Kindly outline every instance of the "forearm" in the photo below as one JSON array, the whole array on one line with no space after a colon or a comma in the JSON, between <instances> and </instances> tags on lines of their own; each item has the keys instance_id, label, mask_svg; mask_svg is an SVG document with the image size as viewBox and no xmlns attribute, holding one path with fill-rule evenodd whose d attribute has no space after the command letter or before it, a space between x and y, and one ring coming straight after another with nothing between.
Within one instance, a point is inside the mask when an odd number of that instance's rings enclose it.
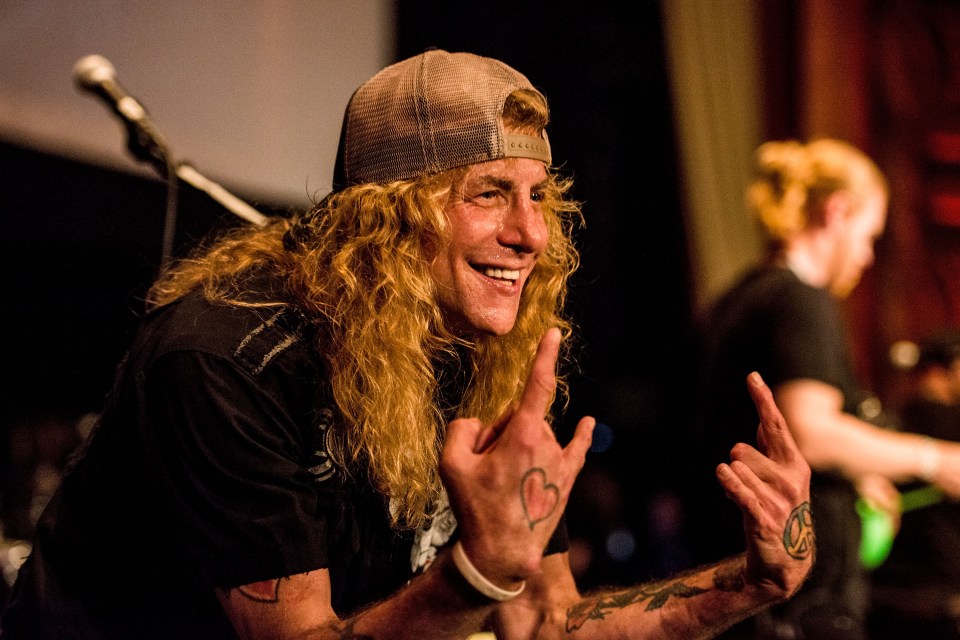
<instances>
[{"instance_id":1,"label":"forearm","mask_svg":"<svg viewBox=\"0 0 960 640\"><path fill-rule=\"evenodd\" d=\"M627 588L591 593L567 608L562 630L555 635L544 635L540 637L565 638L653 638L687 640L713 637L725 629L788 596L773 585L751 585L745 580L746 560L741 555L664 581Z\"/></svg>"},{"instance_id":2,"label":"forearm","mask_svg":"<svg viewBox=\"0 0 960 640\"><path fill-rule=\"evenodd\" d=\"M910 480L924 474L924 462L929 451L929 441L918 435L883 429L842 411L844 398L840 390L820 381L806 379L788 382L777 388L776 399L803 455L812 468L819 471L837 470L854 479L867 474L879 474L895 482Z\"/></svg>"},{"instance_id":3,"label":"forearm","mask_svg":"<svg viewBox=\"0 0 960 640\"><path fill-rule=\"evenodd\" d=\"M836 469L853 478L874 473L882 475L894 482L910 481L921 476L923 469L923 462L931 441L917 434L885 430L864 422L851 415L838 412L828 418L817 420L814 425L804 431L807 435L797 438L801 450L813 468L820 471Z\"/></svg>"},{"instance_id":4,"label":"forearm","mask_svg":"<svg viewBox=\"0 0 960 640\"><path fill-rule=\"evenodd\" d=\"M469 586L453 565L448 554L442 554L424 574L412 580L390 597L371 605L356 613L338 616L330 604L330 583L325 569L225 590L217 590L218 597L241 640L291 640L396 639L463 638L480 629L493 610L493 602Z\"/></svg>"},{"instance_id":5,"label":"forearm","mask_svg":"<svg viewBox=\"0 0 960 640\"><path fill-rule=\"evenodd\" d=\"M410 582L392 597L364 610L358 614L337 624L337 628L341 633L350 631L346 636L337 634L336 638L348 638L413 640L457 638L462 639L481 628L494 609L494 602L480 594L466 582L453 563L448 553L443 553L424 574Z\"/></svg>"}]
</instances>

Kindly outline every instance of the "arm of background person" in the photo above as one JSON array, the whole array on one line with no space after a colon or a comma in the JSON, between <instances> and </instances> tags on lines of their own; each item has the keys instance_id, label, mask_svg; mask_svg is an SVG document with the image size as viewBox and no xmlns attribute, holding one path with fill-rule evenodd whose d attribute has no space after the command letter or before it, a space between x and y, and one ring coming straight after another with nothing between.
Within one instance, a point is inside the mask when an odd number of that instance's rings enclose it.
<instances>
[{"instance_id":1,"label":"arm of background person","mask_svg":"<svg viewBox=\"0 0 960 640\"><path fill-rule=\"evenodd\" d=\"M843 397L839 389L823 382L811 379L799 379L779 385L774 391L776 401L788 423L800 450L812 468L820 471L837 470L855 480L867 474L879 474L897 483L918 479L933 483L955 498L960 498L960 444L941 440L933 440L917 434L882 429L842 411Z\"/></svg>"}]
</instances>

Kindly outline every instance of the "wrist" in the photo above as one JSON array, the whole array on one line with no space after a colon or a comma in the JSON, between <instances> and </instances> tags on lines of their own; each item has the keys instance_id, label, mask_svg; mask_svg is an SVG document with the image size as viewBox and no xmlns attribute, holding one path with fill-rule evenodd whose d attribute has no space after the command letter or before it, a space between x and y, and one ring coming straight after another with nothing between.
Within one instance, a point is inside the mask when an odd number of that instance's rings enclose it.
<instances>
[{"instance_id":1,"label":"wrist","mask_svg":"<svg viewBox=\"0 0 960 640\"><path fill-rule=\"evenodd\" d=\"M475 591L492 600L501 602L513 599L522 593L526 585L525 581L521 581L518 588L512 589L505 589L493 583L476 568L466 554L461 543L457 541L451 550L451 557L453 565L459 572L462 577Z\"/></svg>"},{"instance_id":2,"label":"wrist","mask_svg":"<svg viewBox=\"0 0 960 640\"><path fill-rule=\"evenodd\" d=\"M924 436L921 446L921 450L918 462L918 469L917 476L922 480L928 483L934 483L937 474L939 470L941 457L939 448L932 438Z\"/></svg>"}]
</instances>

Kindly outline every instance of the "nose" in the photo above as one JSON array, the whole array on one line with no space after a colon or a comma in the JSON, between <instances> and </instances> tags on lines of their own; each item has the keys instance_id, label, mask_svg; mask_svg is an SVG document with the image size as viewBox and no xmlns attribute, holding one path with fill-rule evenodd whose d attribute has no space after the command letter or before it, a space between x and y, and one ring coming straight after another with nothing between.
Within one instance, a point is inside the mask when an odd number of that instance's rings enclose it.
<instances>
[{"instance_id":1,"label":"nose","mask_svg":"<svg viewBox=\"0 0 960 640\"><path fill-rule=\"evenodd\" d=\"M528 196L513 198L511 205L506 211L505 217L501 226L498 239L501 245L509 247L519 253L539 254L545 250L547 243L547 228L545 218L539 205Z\"/></svg>"}]
</instances>

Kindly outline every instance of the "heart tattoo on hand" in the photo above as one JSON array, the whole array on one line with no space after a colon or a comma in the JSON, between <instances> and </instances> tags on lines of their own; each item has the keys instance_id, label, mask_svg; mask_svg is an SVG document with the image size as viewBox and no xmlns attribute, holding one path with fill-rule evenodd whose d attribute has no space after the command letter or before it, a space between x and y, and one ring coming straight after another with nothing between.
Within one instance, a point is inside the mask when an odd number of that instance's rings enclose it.
<instances>
[{"instance_id":1,"label":"heart tattoo on hand","mask_svg":"<svg viewBox=\"0 0 960 640\"><path fill-rule=\"evenodd\" d=\"M554 484L547 482L546 473L542 468L535 467L528 470L524 475L521 481L521 500L523 509L531 531L533 530L536 524L549 518L558 506L560 497L558 487Z\"/></svg>"}]
</instances>

